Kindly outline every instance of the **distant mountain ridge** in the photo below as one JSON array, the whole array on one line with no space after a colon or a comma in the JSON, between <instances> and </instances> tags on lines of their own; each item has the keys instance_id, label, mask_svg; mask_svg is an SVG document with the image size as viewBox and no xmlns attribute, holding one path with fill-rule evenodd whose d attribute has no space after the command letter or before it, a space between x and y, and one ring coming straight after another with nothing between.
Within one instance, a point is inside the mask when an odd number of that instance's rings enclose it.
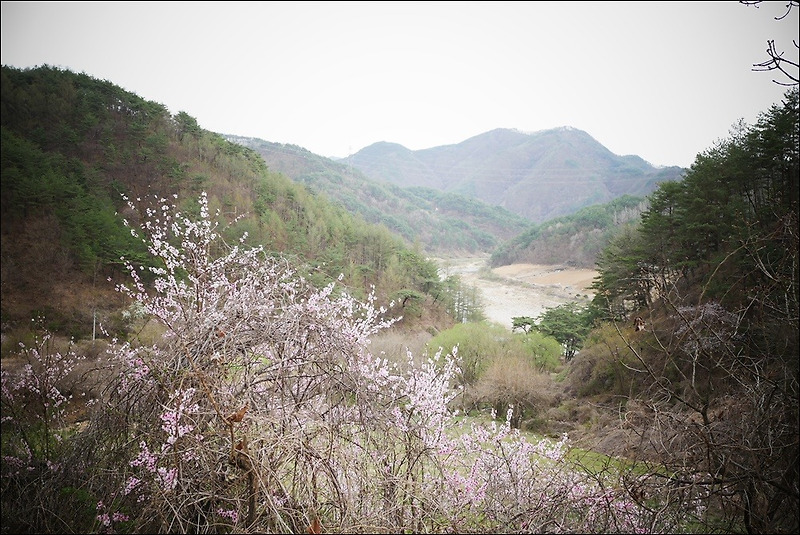
<instances>
[{"instance_id":1,"label":"distant mountain ridge","mask_svg":"<svg viewBox=\"0 0 800 535\"><path fill-rule=\"evenodd\" d=\"M269 142L261 139L225 134L225 140L247 147L260 155L271 170L278 172L318 194L322 194L341 205L349 212L359 216L369 223L380 224L402 237L410 244L419 244L428 254L471 254L479 252L489 253L502 243L520 234L530 226L530 221L499 206L485 203L472 197L425 187L405 187L368 177L359 170L347 164L346 159L336 160L314 154L299 146Z\"/></svg>"},{"instance_id":2,"label":"distant mountain ridge","mask_svg":"<svg viewBox=\"0 0 800 535\"><path fill-rule=\"evenodd\" d=\"M491 205L500 206L535 223L574 213L584 207L608 202L623 195L645 196L654 190L659 182L680 179L685 169L677 166L656 167L636 155L621 156L614 154L584 131L571 127L562 127L525 134L517 130L500 128L470 138L460 143L413 151L395 143L383 142L375 143L342 160L371 178L406 187L413 186L424 187L471 197Z\"/></svg>"}]
</instances>

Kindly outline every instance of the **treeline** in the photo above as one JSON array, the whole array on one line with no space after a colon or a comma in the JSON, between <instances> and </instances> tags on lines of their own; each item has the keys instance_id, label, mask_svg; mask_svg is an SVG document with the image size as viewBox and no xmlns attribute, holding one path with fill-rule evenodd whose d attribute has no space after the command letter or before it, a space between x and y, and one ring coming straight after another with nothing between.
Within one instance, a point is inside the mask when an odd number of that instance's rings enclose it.
<instances>
[{"instance_id":1,"label":"treeline","mask_svg":"<svg viewBox=\"0 0 800 535\"><path fill-rule=\"evenodd\" d=\"M131 199L174 198L185 213L197 213L199 193L208 192L210 210L222 213L224 237L232 241L247 232L247 245L263 245L268 251L292 257L316 284L324 285L343 275L341 283L357 296L365 297L374 285L379 303L386 304L395 297L413 295L411 300L452 309L445 284L440 282L436 265L383 226L369 223L283 175L269 170L258 153L201 128L195 119L183 111L172 116L163 105L147 101L106 81L48 66L23 70L2 66L2 125L3 321L19 320L46 309L51 316L62 315L72 334L83 335L91 325L87 311L58 301L55 287L76 276L96 292L121 274L120 257L148 263L141 242L132 238L122 219L137 223L140 217L126 206L123 195ZM111 322L112 300L101 300L108 306L106 323Z\"/></svg>"},{"instance_id":2,"label":"treeline","mask_svg":"<svg viewBox=\"0 0 800 535\"><path fill-rule=\"evenodd\" d=\"M695 301L719 300L726 307L747 312L747 318L782 325L774 334L785 341L785 322L794 319L784 313L797 305L797 235L798 167L797 94L795 90L787 93L783 106L774 106L752 126L741 124L733 136L699 155L682 181L664 183L648 197L649 207L642 213L640 222L615 238L598 258L600 277L597 285L599 306L620 317L632 308L646 307L679 291Z\"/></svg>"},{"instance_id":3,"label":"treeline","mask_svg":"<svg viewBox=\"0 0 800 535\"><path fill-rule=\"evenodd\" d=\"M533 225L516 237L498 246L491 255L490 263L493 267L515 263L560 264L589 268L593 267L599 254L609 243L612 237L618 233L622 227L636 221L647 205L646 199L642 197L624 195L604 204L598 204L583 208L571 215L559 217L540 224Z\"/></svg>"}]
</instances>

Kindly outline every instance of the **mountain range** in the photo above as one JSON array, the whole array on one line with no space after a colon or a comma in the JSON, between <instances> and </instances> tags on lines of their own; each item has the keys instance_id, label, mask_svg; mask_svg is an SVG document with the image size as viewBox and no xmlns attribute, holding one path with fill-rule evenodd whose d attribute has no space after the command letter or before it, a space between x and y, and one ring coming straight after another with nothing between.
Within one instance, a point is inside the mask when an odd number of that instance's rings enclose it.
<instances>
[{"instance_id":1,"label":"mountain range","mask_svg":"<svg viewBox=\"0 0 800 535\"><path fill-rule=\"evenodd\" d=\"M363 149L343 160L350 166L363 172L366 176L401 186L420 186L471 197L493 206L499 206L536 223L573 213L586 206L608 202L623 195L645 196L654 190L659 182L679 179L685 170L679 166L655 167L638 156L617 156L584 131L569 126L529 133L500 128L467 139L461 143L413 151L394 143L378 142Z\"/></svg>"},{"instance_id":2,"label":"mountain range","mask_svg":"<svg viewBox=\"0 0 800 535\"><path fill-rule=\"evenodd\" d=\"M616 156L584 131L569 126L528 134L509 129L496 129L468 139L458 144L413 151L395 143L377 142L346 158L336 160L317 155L299 146L228 134L223 135L227 140L256 151L270 168L337 202L351 212L371 223L380 224L434 254L490 252L539 223L574 214L585 207L607 203L626 195L642 197L653 191L659 182L679 179L685 169L676 166L656 168L638 156Z\"/></svg>"}]
</instances>

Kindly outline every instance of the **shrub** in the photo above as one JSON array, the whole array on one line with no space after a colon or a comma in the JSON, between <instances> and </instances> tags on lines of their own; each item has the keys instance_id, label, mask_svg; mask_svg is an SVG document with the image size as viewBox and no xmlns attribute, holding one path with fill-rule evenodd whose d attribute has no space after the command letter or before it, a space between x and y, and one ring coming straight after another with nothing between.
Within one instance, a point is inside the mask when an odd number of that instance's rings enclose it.
<instances>
[{"instance_id":1,"label":"shrub","mask_svg":"<svg viewBox=\"0 0 800 535\"><path fill-rule=\"evenodd\" d=\"M510 412L511 416L509 421L512 428L519 428L521 421L525 418L536 418L555 398L552 392L552 381L549 376L536 370L529 360L518 357L500 357L493 360L478 382L475 389L477 401L491 406L496 414L505 416Z\"/></svg>"},{"instance_id":2,"label":"shrub","mask_svg":"<svg viewBox=\"0 0 800 535\"><path fill-rule=\"evenodd\" d=\"M523 345L533 357L533 363L537 370L543 372L554 372L562 368L561 355L563 349L560 343L556 339L536 331L533 331L526 334L523 338Z\"/></svg>"},{"instance_id":3,"label":"shrub","mask_svg":"<svg viewBox=\"0 0 800 535\"><path fill-rule=\"evenodd\" d=\"M635 378L628 370L627 366L634 364L634 357L630 348L625 345L612 325L607 324L591 332L586 342L585 346L571 362L566 379L567 390L579 396L605 395L609 394L626 395L630 394Z\"/></svg>"}]
</instances>

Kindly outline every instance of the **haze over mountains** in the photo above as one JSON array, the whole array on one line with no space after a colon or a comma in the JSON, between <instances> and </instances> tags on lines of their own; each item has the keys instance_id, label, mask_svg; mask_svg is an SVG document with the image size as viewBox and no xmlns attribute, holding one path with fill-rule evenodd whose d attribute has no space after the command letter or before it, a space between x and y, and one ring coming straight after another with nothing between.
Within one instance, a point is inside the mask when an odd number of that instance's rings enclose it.
<instances>
[{"instance_id":1,"label":"haze over mountains","mask_svg":"<svg viewBox=\"0 0 800 535\"><path fill-rule=\"evenodd\" d=\"M685 169L676 166L656 168L638 156L616 156L584 131L569 126L530 133L509 129L497 129L475 136L457 144L413 151L396 144L381 142L369 146L347 158L347 163L372 178L383 180L402 186L422 186L473 197L489 204L503 207L534 222L538 222L573 213L586 206L604 203L625 194L643 197L654 190L658 182L678 179Z\"/></svg>"},{"instance_id":2,"label":"haze over mountains","mask_svg":"<svg viewBox=\"0 0 800 535\"><path fill-rule=\"evenodd\" d=\"M644 196L653 191L659 182L679 179L685 170L679 166L655 167L636 155L617 156L584 131L569 126L526 134L512 129L497 129L475 136L457 144L413 151L395 143L377 142L338 162L317 156L296 147L236 136L225 136L230 140L257 150L271 168L341 199L341 188L346 188L344 176L348 176L356 190L376 188L378 183L394 185L394 193L407 194L412 191L424 198L449 199L440 193L452 194L504 209L532 223L538 223L561 216L572 214L587 206L606 203L623 195ZM309 161L313 159L326 170L309 173ZM325 185L324 173L333 182ZM503 239L507 239L507 232L501 232ZM387 214L391 213L391 207L386 205ZM498 234L484 225L491 234ZM518 221L511 226L516 230ZM470 211L465 206L462 213Z\"/></svg>"}]
</instances>

